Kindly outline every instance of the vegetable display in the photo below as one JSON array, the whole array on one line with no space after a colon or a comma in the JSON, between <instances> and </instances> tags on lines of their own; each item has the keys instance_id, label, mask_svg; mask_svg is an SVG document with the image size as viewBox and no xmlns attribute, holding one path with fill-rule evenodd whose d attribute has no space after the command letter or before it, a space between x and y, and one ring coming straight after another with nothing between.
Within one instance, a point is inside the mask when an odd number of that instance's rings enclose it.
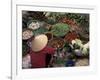
<instances>
[{"instance_id":1,"label":"vegetable display","mask_svg":"<svg viewBox=\"0 0 100 80\"><path fill-rule=\"evenodd\" d=\"M89 14L77 13L58 12L47 12L29 11L22 11L22 58L24 59L26 54L31 50L30 47L32 46L31 41L32 43L32 39L34 40L33 36L34 37L35 37L42 34L46 35L48 39L47 45L45 45L51 48L54 48L55 52L53 56L49 55L49 57L47 56L45 56L47 60L51 60L46 62L48 62L46 67L65 67L82 66L88 66L90 58L89 59L90 52L89 41L90 43L89 34ZM45 41L41 39L39 39L39 41L42 40L41 42ZM27 66L31 66L29 65L24 65ZM35 44L36 46L36 43L33 44L33 45Z\"/></svg>"}]
</instances>

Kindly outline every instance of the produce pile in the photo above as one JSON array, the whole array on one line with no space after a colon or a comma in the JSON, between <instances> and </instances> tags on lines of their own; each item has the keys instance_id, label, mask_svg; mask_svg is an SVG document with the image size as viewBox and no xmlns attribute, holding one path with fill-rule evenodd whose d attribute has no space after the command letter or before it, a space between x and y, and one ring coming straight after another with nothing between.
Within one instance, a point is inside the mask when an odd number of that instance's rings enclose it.
<instances>
[{"instance_id":1,"label":"produce pile","mask_svg":"<svg viewBox=\"0 0 100 80\"><path fill-rule=\"evenodd\" d=\"M35 38L33 37L40 34L44 34L47 35L48 39L49 40L47 45L56 49L54 56L52 56L49 64L48 67L61 67L78 66L88 66L89 64L89 30L89 14L75 13L69 13L51 12L42 12L26 11L22 11L22 45L22 57L24 57L30 50L31 43L30 45L31 38Z\"/></svg>"}]
</instances>

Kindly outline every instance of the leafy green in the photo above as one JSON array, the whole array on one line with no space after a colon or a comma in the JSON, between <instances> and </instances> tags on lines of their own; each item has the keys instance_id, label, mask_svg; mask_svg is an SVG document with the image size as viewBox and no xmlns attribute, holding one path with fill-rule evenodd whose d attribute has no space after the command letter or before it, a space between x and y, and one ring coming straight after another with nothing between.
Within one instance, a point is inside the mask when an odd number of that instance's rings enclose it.
<instances>
[{"instance_id":1,"label":"leafy green","mask_svg":"<svg viewBox=\"0 0 100 80\"><path fill-rule=\"evenodd\" d=\"M58 23L54 25L53 26L51 30L51 32L52 32L54 36L61 37L68 33L70 29L69 25L62 23Z\"/></svg>"},{"instance_id":2,"label":"leafy green","mask_svg":"<svg viewBox=\"0 0 100 80\"><path fill-rule=\"evenodd\" d=\"M49 31L45 28L41 27L38 29L33 31L34 36L35 35L42 34L46 32L47 32Z\"/></svg>"}]
</instances>

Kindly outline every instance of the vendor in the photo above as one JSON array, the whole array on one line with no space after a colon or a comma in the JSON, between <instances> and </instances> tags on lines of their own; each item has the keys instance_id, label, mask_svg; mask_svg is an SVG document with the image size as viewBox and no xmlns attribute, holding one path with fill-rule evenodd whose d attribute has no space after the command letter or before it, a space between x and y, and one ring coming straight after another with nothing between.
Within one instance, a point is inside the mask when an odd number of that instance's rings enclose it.
<instances>
[{"instance_id":1,"label":"vendor","mask_svg":"<svg viewBox=\"0 0 100 80\"><path fill-rule=\"evenodd\" d=\"M31 49L29 53L28 52L29 56L28 54L29 58L28 58L31 64L31 67L34 68L43 68L47 66L46 63L46 55L49 54L53 55L55 53L55 49L47 46L48 40L47 36L43 34L39 35L38 35L33 38L31 42Z\"/></svg>"}]
</instances>

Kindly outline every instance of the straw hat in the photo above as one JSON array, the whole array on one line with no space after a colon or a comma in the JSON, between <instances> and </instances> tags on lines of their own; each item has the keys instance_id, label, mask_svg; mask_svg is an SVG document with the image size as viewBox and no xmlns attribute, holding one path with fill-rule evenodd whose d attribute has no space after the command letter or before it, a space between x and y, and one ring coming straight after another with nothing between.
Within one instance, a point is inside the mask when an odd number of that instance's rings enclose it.
<instances>
[{"instance_id":1,"label":"straw hat","mask_svg":"<svg viewBox=\"0 0 100 80\"><path fill-rule=\"evenodd\" d=\"M47 36L43 34L39 35L37 35L32 41L32 50L35 52L41 51L42 49L46 47L48 40Z\"/></svg>"}]
</instances>

